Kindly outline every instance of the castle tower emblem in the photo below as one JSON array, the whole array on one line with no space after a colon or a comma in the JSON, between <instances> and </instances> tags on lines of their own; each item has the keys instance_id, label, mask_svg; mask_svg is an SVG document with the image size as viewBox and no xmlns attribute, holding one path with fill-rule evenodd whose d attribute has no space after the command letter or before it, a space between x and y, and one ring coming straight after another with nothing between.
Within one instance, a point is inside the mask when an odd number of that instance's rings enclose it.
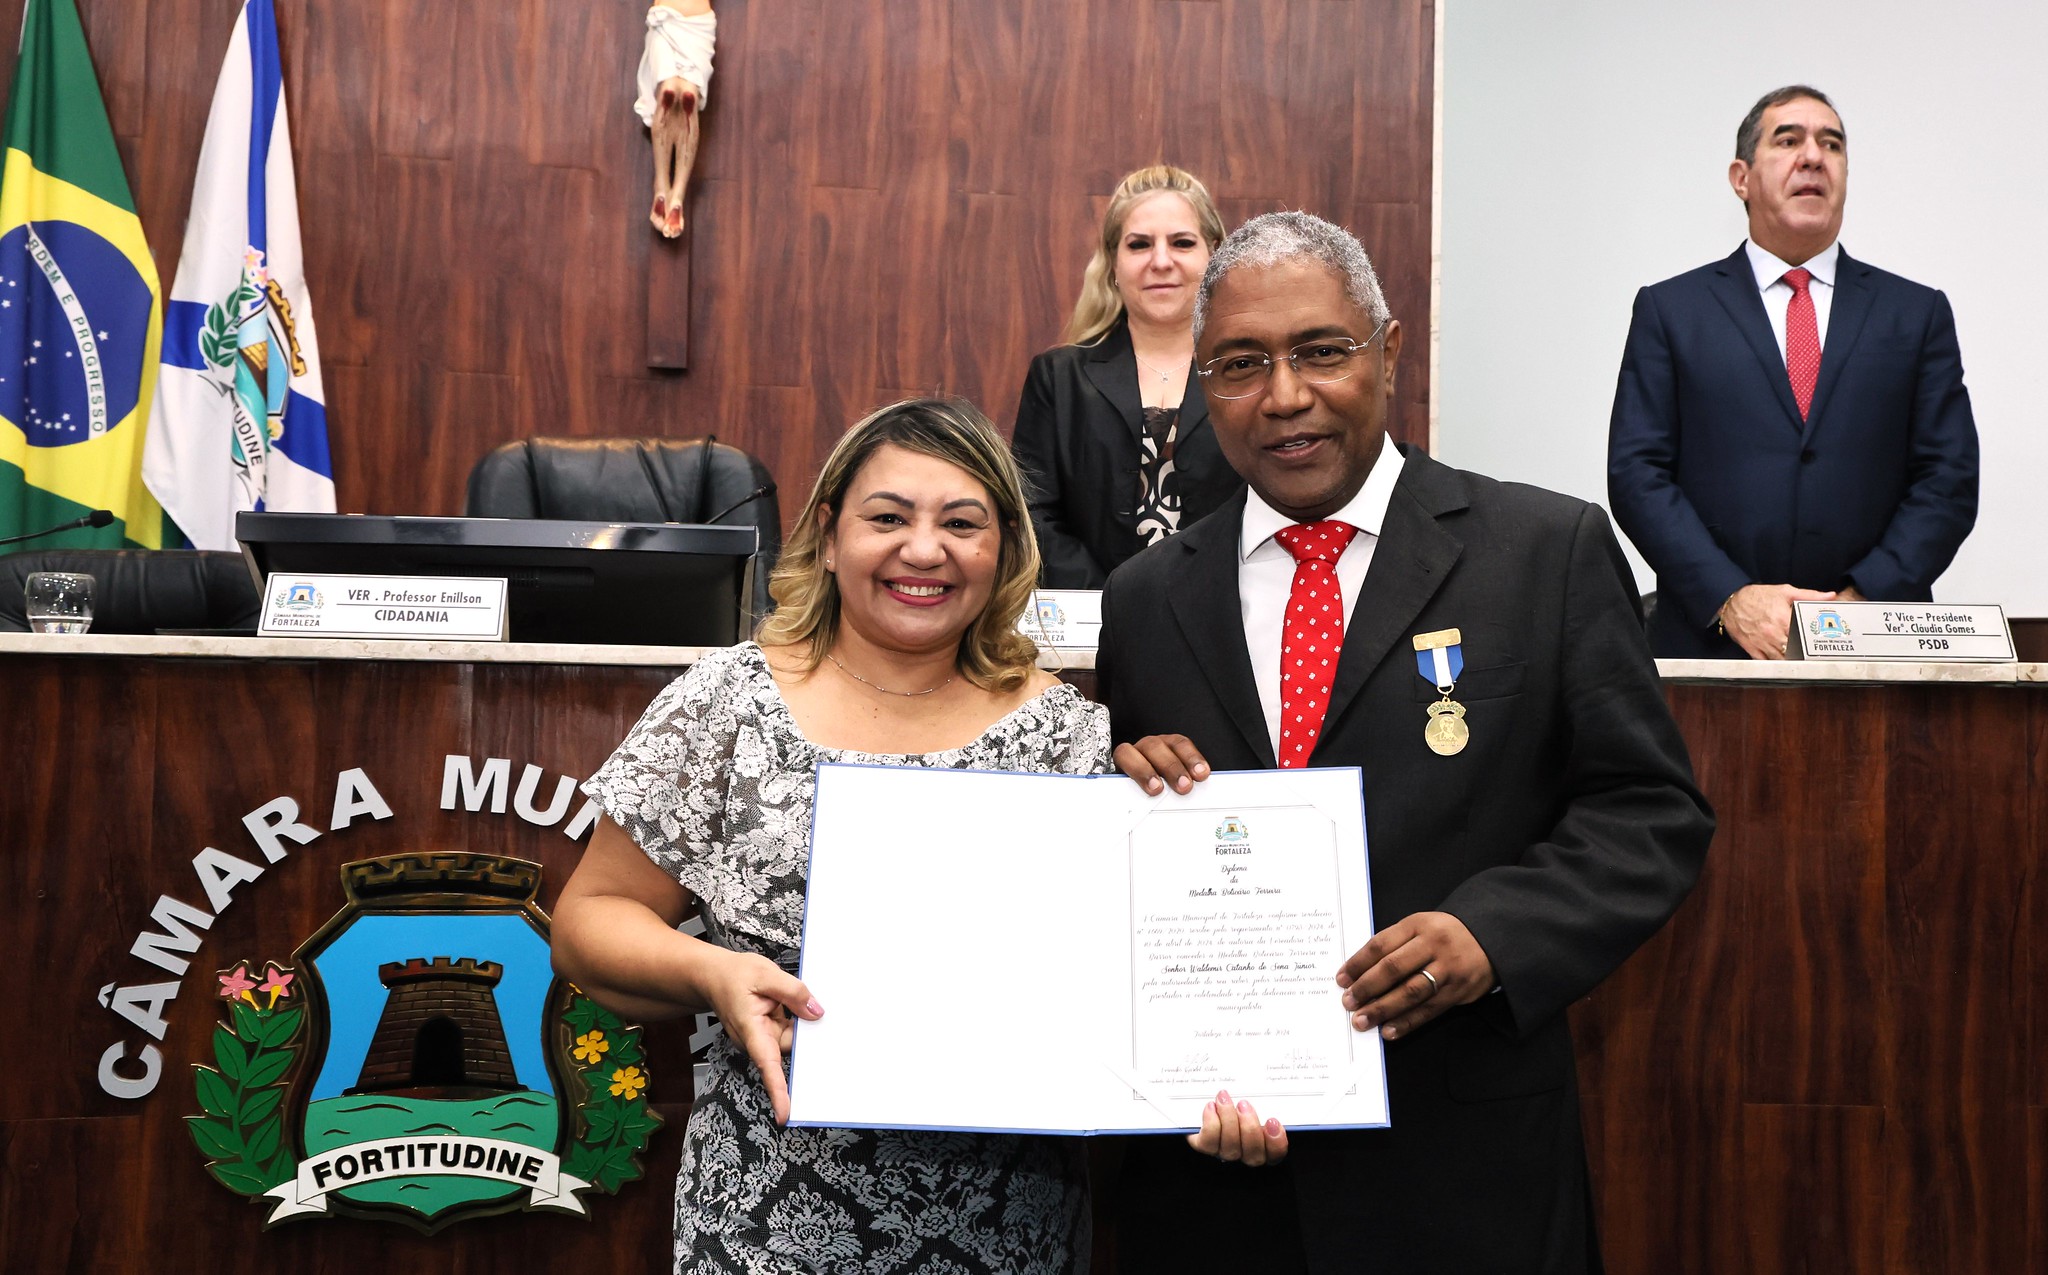
<instances>
[{"instance_id":1,"label":"castle tower emblem","mask_svg":"<svg viewBox=\"0 0 2048 1275\"><path fill-rule=\"evenodd\" d=\"M503 974L502 964L472 958L435 957L380 964L379 980L390 992L359 1077L344 1094L400 1093L447 1098L466 1091L506 1091L526 1088L518 1079L493 990Z\"/></svg>"}]
</instances>

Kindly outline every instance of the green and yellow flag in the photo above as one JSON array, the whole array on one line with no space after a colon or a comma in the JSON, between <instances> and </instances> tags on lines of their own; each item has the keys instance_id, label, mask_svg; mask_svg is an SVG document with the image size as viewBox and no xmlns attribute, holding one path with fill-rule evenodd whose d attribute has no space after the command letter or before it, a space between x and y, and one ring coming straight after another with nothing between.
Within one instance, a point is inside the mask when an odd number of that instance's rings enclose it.
<instances>
[{"instance_id":1,"label":"green and yellow flag","mask_svg":"<svg viewBox=\"0 0 2048 1275\"><path fill-rule=\"evenodd\" d=\"M4 171L0 171L0 537L40 529L106 507L116 516L113 525L42 538L19 548L163 546L167 535L162 511L140 479L143 440L158 372L163 306L159 278L130 192L73 0L29 0L18 62L6 113Z\"/></svg>"}]
</instances>

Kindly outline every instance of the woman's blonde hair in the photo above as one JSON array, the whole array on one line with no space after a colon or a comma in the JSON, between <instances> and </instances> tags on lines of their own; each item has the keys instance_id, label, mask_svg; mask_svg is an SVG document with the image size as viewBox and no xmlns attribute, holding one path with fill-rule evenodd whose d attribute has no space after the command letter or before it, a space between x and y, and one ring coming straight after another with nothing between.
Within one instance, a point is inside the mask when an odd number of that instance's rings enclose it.
<instances>
[{"instance_id":1,"label":"woman's blonde hair","mask_svg":"<svg viewBox=\"0 0 2048 1275\"><path fill-rule=\"evenodd\" d=\"M1035 664L1038 648L1016 628L1040 571L1040 557L1026 505L1024 479L1008 447L989 420L967 400L957 398L917 398L882 407L853 426L834 447L786 541L768 587L777 608L757 627L756 640L767 646L790 646L803 651L807 669L818 666L837 636L841 604L835 576L825 568L826 524L818 511L829 508L831 523L841 516L846 495L859 469L885 445L893 445L952 464L982 484L994 502L1000 545L995 583L983 612L970 623L960 640L958 664L964 678L985 690L1004 694L1023 685Z\"/></svg>"},{"instance_id":2,"label":"woman's blonde hair","mask_svg":"<svg viewBox=\"0 0 2048 1275\"><path fill-rule=\"evenodd\" d=\"M1194 212L1200 232L1212 253L1225 238L1223 222L1207 189L1193 174L1167 164L1144 167L1127 175L1113 192L1102 223L1101 233L1093 255L1085 268L1080 296L1060 338L1063 344L1090 344L1100 339L1125 313L1124 303L1114 284L1114 267L1126 220L1137 203L1161 191L1179 194Z\"/></svg>"}]
</instances>

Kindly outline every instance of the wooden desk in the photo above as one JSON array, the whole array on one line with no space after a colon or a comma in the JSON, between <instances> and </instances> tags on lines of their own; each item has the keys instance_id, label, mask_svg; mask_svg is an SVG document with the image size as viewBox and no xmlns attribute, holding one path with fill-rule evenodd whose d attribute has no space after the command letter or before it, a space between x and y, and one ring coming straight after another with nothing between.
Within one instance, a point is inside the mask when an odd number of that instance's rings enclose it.
<instances>
[{"instance_id":1,"label":"wooden desk","mask_svg":"<svg viewBox=\"0 0 2048 1275\"><path fill-rule=\"evenodd\" d=\"M446 758L506 759L513 784L533 766L539 798L596 766L694 650L0 635L0 821L11 879L0 904L13 975L0 988L15 1046L0 1055L0 1270L213 1270L524 1269L666 1269L671 1198L688 1095L685 1025L649 1031L656 1106L669 1120L644 1157L646 1180L590 1201L590 1220L526 1213L461 1223L433 1238L380 1222L303 1222L260 1233L261 1210L210 1180L183 1124L218 1011L211 972L246 955L285 954L340 908L339 863L426 848L507 854L543 864L542 905L551 905L578 854L578 843L517 813L440 808ZM2048 1235L2048 1032L2033 1025L2034 992L2048 1011L2048 897L2033 871L2048 819L2048 668L2038 665L1944 669L1668 663L1669 694L1722 823L1705 876L1672 925L1575 1011L1590 1154L1609 1266L1615 1272L2030 1270ZM190 860L208 846L256 859L241 816L284 795L321 834L240 886L205 934L167 1018L162 1079L146 1098L115 1098L98 1081L102 1051L151 1043L96 1001L102 985L168 977L129 954L160 894L201 900ZM393 815L328 827L338 776L359 767ZM1091 661L1064 661L1084 685Z\"/></svg>"}]
</instances>

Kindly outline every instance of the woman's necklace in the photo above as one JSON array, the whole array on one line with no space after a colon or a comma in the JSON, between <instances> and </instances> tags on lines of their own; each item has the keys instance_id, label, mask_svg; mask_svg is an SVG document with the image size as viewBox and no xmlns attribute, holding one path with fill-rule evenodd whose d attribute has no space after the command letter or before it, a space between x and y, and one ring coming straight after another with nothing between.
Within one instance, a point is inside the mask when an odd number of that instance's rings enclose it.
<instances>
[{"instance_id":1,"label":"woman's necklace","mask_svg":"<svg viewBox=\"0 0 2048 1275\"><path fill-rule=\"evenodd\" d=\"M1144 367L1158 375L1162 383L1169 382L1173 373L1185 370L1191 360L1192 355L1167 369L1162 369L1146 360L1141 356L1137 356L1134 348L1134 358Z\"/></svg>"},{"instance_id":2,"label":"woman's necklace","mask_svg":"<svg viewBox=\"0 0 2048 1275\"><path fill-rule=\"evenodd\" d=\"M852 671L828 651L825 656L849 677L882 693L907 697L916 697L930 695L950 684L957 675L950 675L942 682L934 686L919 691L898 691L879 685Z\"/></svg>"}]
</instances>

